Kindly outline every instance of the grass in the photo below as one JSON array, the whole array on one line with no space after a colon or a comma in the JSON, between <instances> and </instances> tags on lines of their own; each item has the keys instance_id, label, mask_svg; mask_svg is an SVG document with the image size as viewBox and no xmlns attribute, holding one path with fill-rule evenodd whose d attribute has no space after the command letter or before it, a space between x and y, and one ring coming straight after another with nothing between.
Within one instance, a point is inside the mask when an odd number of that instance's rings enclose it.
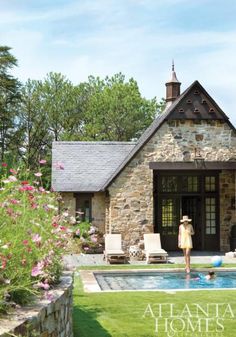
<instances>
[{"instance_id":1,"label":"grass","mask_svg":"<svg viewBox=\"0 0 236 337\"><path fill-rule=\"evenodd\" d=\"M194 291L170 293L158 292L128 292L100 293L84 293L80 278L76 275L74 289L74 309L73 313L74 337L90 337L94 336L99 337L150 337L154 336L163 337L169 336L174 337L231 337L235 336L236 324L236 291L229 290L221 291ZM136 266L127 266L131 269L145 268L149 269L166 267L166 265ZM89 267L82 267L79 269L117 269L117 266L94 266L93 268ZM162 304L162 318L159 318L159 304ZM173 304L173 314L178 317L171 317L170 304ZM193 266L198 268L203 267L211 267L201 264ZM199 305L198 318L194 303ZM219 314L216 318L216 304L218 304ZM168 267L183 267L183 265L168 265ZM180 333L171 331L171 327L175 330L184 330ZM236 266L234 264L225 264L224 267ZM154 331L158 325L159 330L158 334ZM127 269L125 265L118 269ZM167 332L165 332L165 323L167 323ZM200 325L202 331L199 333ZM206 311L205 315L202 310ZM208 323L208 332L206 332L207 328ZM195 328L195 332L191 331Z\"/></svg>"}]
</instances>

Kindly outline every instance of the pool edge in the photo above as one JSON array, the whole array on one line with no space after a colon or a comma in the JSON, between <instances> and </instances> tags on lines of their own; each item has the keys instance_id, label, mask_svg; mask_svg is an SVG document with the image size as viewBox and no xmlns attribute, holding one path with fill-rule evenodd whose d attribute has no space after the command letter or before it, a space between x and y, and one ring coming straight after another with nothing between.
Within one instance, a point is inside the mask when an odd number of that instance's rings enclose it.
<instances>
[{"instance_id":1,"label":"pool edge","mask_svg":"<svg viewBox=\"0 0 236 337\"><path fill-rule=\"evenodd\" d=\"M166 272L185 272L184 268L167 268L163 269L149 269L151 270L143 269L130 269L122 270L124 269L106 270L80 270L79 273L83 286L84 291L90 293L94 293L98 292L102 293L111 292L136 292L134 291L143 292L148 292L153 291L164 292L169 294L173 294L177 292L184 291L196 291L217 290L215 291L222 290L236 290L236 288L214 288L200 289L202 288L196 289L175 289L171 290L165 289L146 289L124 290L102 290L99 285L95 277L95 273L120 273L118 272L127 273L132 273L134 274L140 272L152 273L161 272L159 273ZM211 271L229 271L236 272L236 267L229 268L223 267L219 267L215 268L211 268ZM191 272L200 272L209 271L209 268L191 268Z\"/></svg>"}]
</instances>

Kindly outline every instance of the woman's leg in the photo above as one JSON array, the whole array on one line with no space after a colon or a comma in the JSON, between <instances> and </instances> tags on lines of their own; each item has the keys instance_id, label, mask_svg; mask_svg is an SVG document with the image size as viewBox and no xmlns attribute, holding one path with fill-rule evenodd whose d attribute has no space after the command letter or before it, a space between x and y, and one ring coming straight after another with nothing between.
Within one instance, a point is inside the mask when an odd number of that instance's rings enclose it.
<instances>
[{"instance_id":1,"label":"woman's leg","mask_svg":"<svg viewBox=\"0 0 236 337\"><path fill-rule=\"evenodd\" d=\"M183 249L183 253L185 260L185 266L186 264L185 269L187 269L187 262L186 249Z\"/></svg>"},{"instance_id":2,"label":"woman's leg","mask_svg":"<svg viewBox=\"0 0 236 337\"><path fill-rule=\"evenodd\" d=\"M186 249L186 267L187 267L186 271L189 272L190 272L190 257L191 249L187 248L189 249Z\"/></svg>"}]
</instances>

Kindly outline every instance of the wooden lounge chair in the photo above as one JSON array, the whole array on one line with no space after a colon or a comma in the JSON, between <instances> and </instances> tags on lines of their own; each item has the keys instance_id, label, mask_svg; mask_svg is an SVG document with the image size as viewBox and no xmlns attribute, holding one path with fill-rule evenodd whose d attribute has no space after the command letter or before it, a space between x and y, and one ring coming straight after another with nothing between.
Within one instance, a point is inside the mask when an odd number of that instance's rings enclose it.
<instances>
[{"instance_id":1,"label":"wooden lounge chair","mask_svg":"<svg viewBox=\"0 0 236 337\"><path fill-rule=\"evenodd\" d=\"M147 264L151 262L167 262L168 254L165 250L161 248L160 234L159 233L155 234L151 233L152 234L144 234L144 253L146 257L146 262Z\"/></svg>"},{"instance_id":2,"label":"wooden lounge chair","mask_svg":"<svg viewBox=\"0 0 236 337\"><path fill-rule=\"evenodd\" d=\"M112 263L121 263L119 262L125 263L126 259L126 257L124 251L122 250L121 239L121 234L105 234L105 243L104 258L107 262Z\"/></svg>"}]
</instances>

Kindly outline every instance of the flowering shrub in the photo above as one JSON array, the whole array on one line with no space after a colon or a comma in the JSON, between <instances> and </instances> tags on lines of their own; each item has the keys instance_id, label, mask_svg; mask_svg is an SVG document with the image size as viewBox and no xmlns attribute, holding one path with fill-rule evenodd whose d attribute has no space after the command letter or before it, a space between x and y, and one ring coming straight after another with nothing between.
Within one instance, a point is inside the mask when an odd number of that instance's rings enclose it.
<instances>
[{"instance_id":1,"label":"flowering shrub","mask_svg":"<svg viewBox=\"0 0 236 337\"><path fill-rule=\"evenodd\" d=\"M34 174L34 181L30 181L27 176L22 179L22 173L12 169L8 170L7 165L2 165L0 183L0 311L5 310L9 304L23 304L29 301L33 295L38 293L40 289L48 290L54 284L58 281L62 270L61 257L67 245L68 238L71 234L68 224L67 216L58 214L57 199L57 195L44 189L41 185L41 171Z\"/></svg>"},{"instance_id":2,"label":"flowering shrub","mask_svg":"<svg viewBox=\"0 0 236 337\"><path fill-rule=\"evenodd\" d=\"M79 241L79 245L83 253L101 253L103 250L104 246L104 242L103 233L99 232L97 228L86 222L83 222L78 225L76 229L74 229L74 237L75 237L80 240Z\"/></svg>"}]
</instances>

